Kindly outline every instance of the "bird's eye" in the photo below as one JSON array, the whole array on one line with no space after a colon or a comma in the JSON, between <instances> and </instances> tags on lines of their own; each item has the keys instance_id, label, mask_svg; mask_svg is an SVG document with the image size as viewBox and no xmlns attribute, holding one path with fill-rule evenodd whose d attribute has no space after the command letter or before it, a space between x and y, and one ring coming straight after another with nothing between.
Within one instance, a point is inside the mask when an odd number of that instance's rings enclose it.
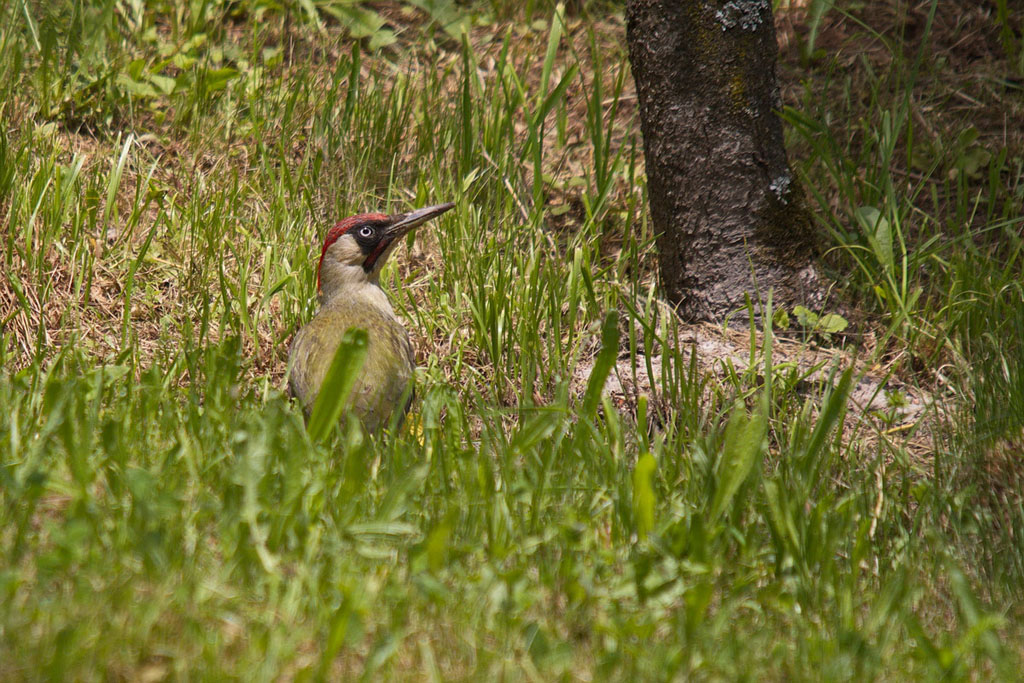
<instances>
[{"instance_id":1,"label":"bird's eye","mask_svg":"<svg viewBox=\"0 0 1024 683\"><path fill-rule=\"evenodd\" d=\"M359 236L366 238L371 237L374 233L374 229L368 226L363 226L359 231Z\"/></svg>"}]
</instances>

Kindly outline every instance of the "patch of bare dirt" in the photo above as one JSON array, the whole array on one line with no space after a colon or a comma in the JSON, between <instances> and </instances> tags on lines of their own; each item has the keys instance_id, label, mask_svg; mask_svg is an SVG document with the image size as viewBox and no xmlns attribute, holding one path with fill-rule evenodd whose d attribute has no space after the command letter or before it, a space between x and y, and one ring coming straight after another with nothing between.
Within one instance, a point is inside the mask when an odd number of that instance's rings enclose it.
<instances>
[{"instance_id":1,"label":"patch of bare dirt","mask_svg":"<svg viewBox=\"0 0 1024 683\"><path fill-rule=\"evenodd\" d=\"M901 380L887 368L867 363L850 350L818 344L815 340L799 340L776 334L772 340L773 381L776 387L784 385L801 399L814 401L836 385L842 372L852 367L855 382L848 397L848 408L853 417L845 426L844 435L862 447L871 446L882 440L901 447L922 465L928 463L935 446L937 421L950 409L942 392L935 393ZM639 400L643 396L654 411L664 413L676 406L667 405L664 395L665 378L687 376L691 361L696 364L699 381L709 381L703 388L703 403L710 403L716 393L727 397L736 393L736 379L742 377L753 386L763 384L764 360L763 335L755 332L753 357L750 330L706 324L679 325L671 350L656 346L652 355L631 357L628 348L622 348L613 371L605 383L603 392L619 410L635 417ZM594 340L595 353L578 365L572 380L572 394L582 396L593 370L597 344ZM662 308L671 315L670 307L663 303Z\"/></svg>"}]
</instances>

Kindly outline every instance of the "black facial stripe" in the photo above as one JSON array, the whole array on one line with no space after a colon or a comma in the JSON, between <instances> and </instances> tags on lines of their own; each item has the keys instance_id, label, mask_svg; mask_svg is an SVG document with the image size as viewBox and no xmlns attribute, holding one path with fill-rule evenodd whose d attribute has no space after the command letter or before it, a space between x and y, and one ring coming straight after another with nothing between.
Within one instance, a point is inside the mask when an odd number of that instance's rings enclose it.
<instances>
[{"instance_id":1,"label":"black facial stripe","mask_svg":"<svg viewBox=\"0 0 1024 683\"><path fill-rule=\"evenodd\" d=\"M364 271L368 273L372 272L379 258L388 248L394 240L394 238L386 238L379 240L373 252L369 254L364 262L363 267Z\"/></svg>"}]
</instances>

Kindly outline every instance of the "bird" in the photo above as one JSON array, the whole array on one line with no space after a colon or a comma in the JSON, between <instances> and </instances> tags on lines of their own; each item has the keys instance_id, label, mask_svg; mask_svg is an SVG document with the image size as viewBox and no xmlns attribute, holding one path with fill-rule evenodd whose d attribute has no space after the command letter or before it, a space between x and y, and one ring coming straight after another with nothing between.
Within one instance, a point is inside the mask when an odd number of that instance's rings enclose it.
<instances>
[{"instance_id":1,"label":"bird","mask_svg":"<svg viewBox=\"0 0 1024 683\"><path fill-rule=\"evenodd\" d=\"M339 344L349 328L363 328L368 334L367 355L344 411L353 413L368 432L375 433L387 425L395 412L401 408L400 420L408 410L412 395L410 388L415 365L415 356L408 332L397 316L379 281L382 268L403 235L420 225L452 209L454 203L443 203L400 214L365 213L342 219L329 230L323 244L317 271L318 311L295 335L289 351L289 387L292 395L301 405L308 418ZM403 397L408 397L404 405L398 406Z\"/></svg>"}]
</instances>

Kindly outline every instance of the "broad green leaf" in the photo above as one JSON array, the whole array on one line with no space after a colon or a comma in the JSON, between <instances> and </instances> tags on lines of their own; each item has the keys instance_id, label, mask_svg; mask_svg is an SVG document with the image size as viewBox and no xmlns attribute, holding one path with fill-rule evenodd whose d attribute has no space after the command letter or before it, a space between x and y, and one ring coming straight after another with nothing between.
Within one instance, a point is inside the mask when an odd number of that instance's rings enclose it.
<instances>
[{"instance_id":1,"label":"broad green leaf","mask_svg":"<svg viewBox=\"0 0 1024 683\"><path fill-rule=\"evenodd\" d=\"M772 527L778 540L788 553L795 556L799 555L800 541L796 526L792 517L782 498L786 493L786 489L781 488L775 477L764 481L763 485L769 516L768 520Z\"/></svg>"},{"instance_id":2,"label":"broad green leaf","mask_svg":"<svg viewBox=\"0 0 1024 683\"><path fill-rule=\"evenodd\" d=\"M374 34L370 39L369 44L369 49L374 50L391 45L398 41L394 31L383 29Z\"/></svg>"},{"instance_id":3,"label":"broad green leaf","mask_svg":"<svg viewBox=\"0 0 1024 683\"><path fill-rule=\"evenodd\" d=\"M650 453L644 453L638 460L633 473L633 501L636 527L639 540L644 540L653 529L655 521L655 508L656 498L653 485L653 476L657 466L655 457Z\"/></svg>"},{"instance_id":4,"label":"broad green leaf","mask_svg":"<svg viewBox=\"0 0 1024 683\"><path fill-rule=\"evenodd\" d=\"M472 24L471 15L461 10L454 0L407 0L409 4L416 6L429 14L432 19L440 25L442 29L452 37L458 39L462 34L467 32Z\"/></svg>"},{"instance_id":5,"label":"broad green leaf","mask_svg":"<svg viewBox=\"0 0 1024 683\"><path fill-rule=\"evenodd\" d=\"M340 418L366 358L368 346L368 335L365 329L353 328L346 332L337 350L315 401L307 429L312 441L317 442L323 441Z\"/></svg>"},{"instance_id":6,"label":"broad green leaf","mask_svg":"<svg viewBox=\"0 0 1024 683\"><path fill-rule=\"evenodd\" d=\"M370 38L370 46L371 50L394 43L396 39L393 32L384 28L387 21L374 11L357 5L341 5L334 3L321 5L323 11L335 17L341 24L345 26L354 38Z\"/></svg>"},{"instance_id":7,"label":"broad green leaf","mask_svg":"<svg viewBox=\"0 0 1024 683\"><path fill-rule=\"evenodd\" d=\"M972 144L980 137L980 133L976 126L971 125L960 133L957 139L957 144L962 147L966 147Z\"/></svg>"},{"instance_id":8,"label":"broad green leaf","mask_svg":"<svg viewBox=\"0 0 1024 683\"><path fill-rule=\"evenodd\" d=\"M452 531L451 525L446 518L431 531L427 538L426 545L427 564L430 570L435 572L441 569L444 565L449 548Z\"/></svg>"},{"instance_id":9,"label":"broad green leaf","mask_svg":"<svg viewBox=\"0 0 1024 683\"><path fill-rule=\"evenodd\" d=\"M892 231L890 223L876 207L864 206L856 209L856 216L861 225L876 258L886 271L891 274L894 268L894 262L892 236Z\"/></svg>"},{"instance_id":10,"label":"broad green leaf","mask_svg":"<svg viewBox=\"0 0 1024 683\"><path fill-rule=\"evenodd\" d=\"M351 524L345 529L350 535L364 539L381 539L400 540L419 535L419 528L409 523L394 521L370 521Z\"/></svg>"},{"instance_id":11,"label":"broad green leaf","mask_svg":"<svg viewBox=\"0 0 1024 683\"><path fill-rule=\"evenodd\" d=\"M848 321L843 317L837 314L827 314L820 317L817 327L817 331L827 334L831 334L840 332L844 330L848 327Z\"/></svg>"},{"instance_id":12,"label":"broad green leaf","mask_svg":"<svg viewBox=\"0 0 1024 683\"><path fill-rule=\"evenodd\" d=\"M298 0L298 3L306 15L318 28L322 28L322 23L313 0ZM326 4L323 8L325 12L332 13L333 4Z\"/></svg>"},{"instance_id":13,"label":"broad green leaf","mask_svg":"<svg viewBox=\"0 0 1024 683\"><path fill-rule=\"evenodd\" d=\"M790 321L789 316L784 309L779 308L773 312L772 323L774 327L781 329L788 329L790 325Z\"/></svg>"},{"instance_id":14,"label":"broad green leaf","mask_svg":"<svg viewBox=\"0 0 1024 683\"><path fill-rule=\"evenodd\" d=\"M747 478L763 451L767 425L766 418L762 409L756 410L753 415L748 417L742 402L737 401L727 424L721 456L718 466L718 482L711 506L710 521L716 521L728 507L741 485Z\"/></svg>"},{"instance_id":15,"label":"broad green leaf","mask_svg":"<svg viewBox=\"0 0 1024 683\"><path fill-rule=\"evenodd\" d=\"M160 91L164 94L170 94L175 91L176 82L175 78L173 78L157 74L150 74L148 78L151 83Z\"/></svg>"},{"instance_id":16,"label":"broad green leaf","mask_svg":"<svg viewBox=\"0 0 1024 683\"><path fill-rule=\"evenodd\" d=\"M979 146L975 146L965 151L961 156L959 162L966 174L973 179L980 179L982 169L988 165L992 157L991 153L987 150Z\"/></svg>"},{"instance_id":17,"label":"broad green leaf","mask_svg":"<svg viewBox=\"0 0 1024 683\"><path fill-rule=\"evenodd\" d=\"M122 73L117 79L117 83L129 93L138 97L151 98L157 97L159 94L155 88L147 82L136 80Z\"/></svg>"},{"instance_id":18,"label":"broad green leaf","mask_svg":"<svg viewBox=\"0 0 1024 683\"><path fill-rule=\"evenodd\" d=\"M160 68L153 68L152 71L156 73L162 70L163 66L168 63L172 64L182 70L191 70L198 60L193 55L182 53L177 53L163 64L158 65Z\"/></svg>"},{"instance_id":19,"label":"broad green leaf","mask_svg":"<svg viewBox=\"0 0 1024 683\"><path fill-rule=\"evenodd\" d=\"M212 92L219 91L225 89L228 83L239 75L239 70L232 68L227 67L223 68L211 70L206 74L206 83L207 91Z\"/></svg>"},{"instance_id":20,"label":"broad green leaf","mask_svg":"<svg viewBox=\"0 0 1024 683\"><path fill-rule=\"evenodd\" d=\"M794 307L793 312L794 315L801 326L806 329L811 329L815 328L818 322L818 315L803 306L799 305Z\"/></svg>"},{"instance_id":21,"label":"broad green leaf","mask_svg":"<svg viewBox=\"0 0 1024 683\"><path fill-rule=\"evenodd\" d=\"M559 427L564 425L564 413L553 410L544 410L524 418L511 442L511 446L520 453L528 453L535 449L543 442L550 438Z\"/></svg>"},{"instance_id":22,"label":"broad green leaf","mask_svg":"<svg viewBox=\"0 0 1024 683\"><path fill-rule=\"evenodd\" d=\"M146 61L140 58L134 60L127 65L126 71L131 80L138 81L142 80L146 65ZM120 76L123 78L123 74Z\"/></svg>"}]
</instances>

